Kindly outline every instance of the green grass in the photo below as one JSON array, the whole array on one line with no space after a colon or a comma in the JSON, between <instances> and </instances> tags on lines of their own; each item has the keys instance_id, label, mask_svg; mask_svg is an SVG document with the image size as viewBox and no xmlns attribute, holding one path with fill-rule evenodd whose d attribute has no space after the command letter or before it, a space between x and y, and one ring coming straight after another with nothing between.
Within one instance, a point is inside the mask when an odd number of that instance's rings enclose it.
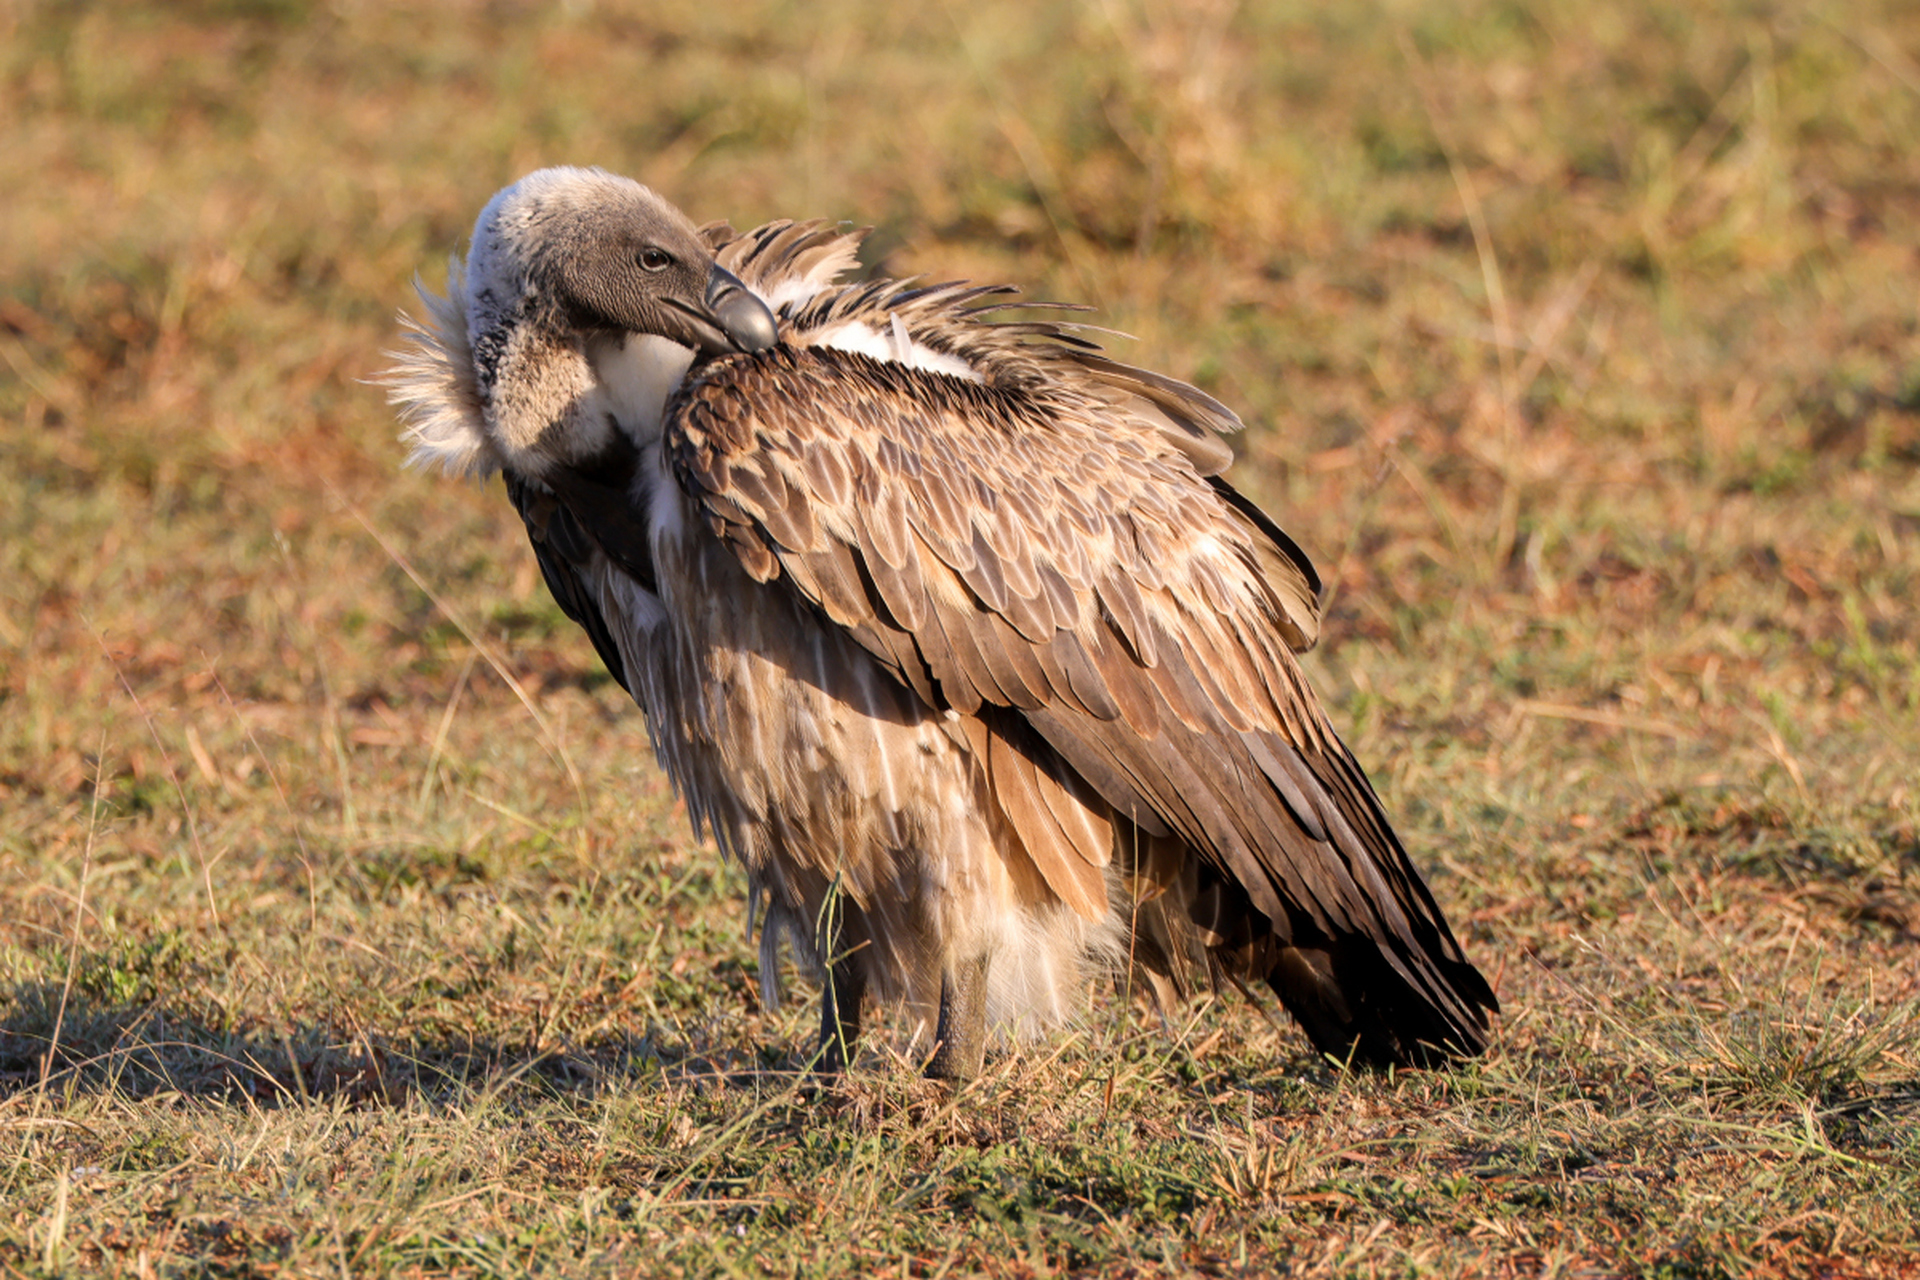
<instances>
[{"instance_id":1,"label":"green grass","mask_svg":"<svg viewBox=\"0 0 1920 1280\"><path fill-rule=\"evenodd\" d=\"M29 1275L798 1274L1915 1275L1920 1262L1920 357L1914 286L1920 222L1920 14L1889 0L1792 8L1659 3L904 5L379 6L215 0L185 6L13 4L0 12L0 660L0 1273ZM1023 283L1035 295L1096 303L1125 356L1200 382L1252 422L1235 476L1313 553L1334 595L1312 674L1507 1009L1491 1054L1447 1072L1345 1075L1235 998L1160 1020L1107 991L1073 1032L1005 1056L959 1094L921 1080L880 1035L838 1084L804 1077L811 991L763 1011L739 874L690 838L633 711L549 598L499 492L405 474L375 374L416 271L434 285L487 195L529 168L595 162L655 184L697 217L837 216L873 224L876 267Z\"/></svg>"}]
</instances>

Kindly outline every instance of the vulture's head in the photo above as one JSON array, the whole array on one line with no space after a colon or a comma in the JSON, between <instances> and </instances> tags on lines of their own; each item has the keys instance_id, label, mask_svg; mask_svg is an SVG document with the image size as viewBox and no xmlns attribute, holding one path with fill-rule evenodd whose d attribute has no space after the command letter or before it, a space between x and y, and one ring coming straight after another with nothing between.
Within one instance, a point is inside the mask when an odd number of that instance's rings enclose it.
<instances>
[{"instance_id":1,"label":"vulture's head","mask_svg":"<svg viewBox=\"0 0 1920 1280\"><path fill-rule=\"evenodd\" d=\"M592 456L605 446L616 423L638 439L655 434L666 397L695 357L764 350L778 340L775 317L763 301L718 263L694 224L669 202L632 180L594 169L548 168L530 174L493 196L476 222L463 280L457 263L446 300L427 298L438 323L422 330L421 352L407 353L388 379L411 427L416 460L480 475L506 465L529 475Z\"/></svg>"}]
</instances>

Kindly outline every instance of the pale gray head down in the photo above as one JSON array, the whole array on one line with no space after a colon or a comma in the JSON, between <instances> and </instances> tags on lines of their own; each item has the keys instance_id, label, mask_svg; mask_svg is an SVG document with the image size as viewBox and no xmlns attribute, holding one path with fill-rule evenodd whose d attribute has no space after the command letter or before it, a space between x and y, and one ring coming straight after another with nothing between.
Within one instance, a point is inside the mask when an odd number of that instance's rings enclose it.
<instances>
[{"instance_id":1,"label":"pale gray head down","mask_svg":"<svg viewBox=\"0 0 1920 1280\"><path fill-rule=\"evenodd\" d=\"M596 169L551 168L537 171L496 194L476 220L468 279L470 324L479 332L500 321L536 325L552 333L604 330L658 335L712 354L765 349L777 339L772 313L733 276L720 267L692 222L676 208L637 182Z\"/></svg>"},{"instance_id":2,"label":"pale gray head down","mask_svg":"<svg viewBox=\"0 0 1920 1280\"><path fill-rule=\"evenodd\" d=\"M578 416L595 383L590 350L605 339L619 343L632 335L659 338L708 356L764 350L779 340L774 315L760 298L716 262L705 240L684 213L637 182L596 169L548 168L531 174L496 194L477 219L466 274L465 318L485 433L503 458L536 473L549 461L590 446L601 427Z\"/></svg>"}]
</instances>

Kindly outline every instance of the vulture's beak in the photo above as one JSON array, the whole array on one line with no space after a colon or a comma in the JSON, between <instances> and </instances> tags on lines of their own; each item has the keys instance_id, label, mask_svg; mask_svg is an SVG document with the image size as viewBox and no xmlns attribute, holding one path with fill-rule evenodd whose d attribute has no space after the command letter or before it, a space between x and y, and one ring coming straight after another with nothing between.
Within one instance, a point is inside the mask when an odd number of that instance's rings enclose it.
<instances>
[{"instance_id":1,"label":"vulture's beak","mask_svg":"<svg viewBox=\"0 0 1920 1280\"><path fill-rule=\"evenodd\" d=\"M665 300L689 320L694 342L704 356L716 356L737 352L751 353L768 349L779 340L774 314L741 280L716 264L711 270L701 307L696 307L671 298Z\"/></svg>"}]
</instances>

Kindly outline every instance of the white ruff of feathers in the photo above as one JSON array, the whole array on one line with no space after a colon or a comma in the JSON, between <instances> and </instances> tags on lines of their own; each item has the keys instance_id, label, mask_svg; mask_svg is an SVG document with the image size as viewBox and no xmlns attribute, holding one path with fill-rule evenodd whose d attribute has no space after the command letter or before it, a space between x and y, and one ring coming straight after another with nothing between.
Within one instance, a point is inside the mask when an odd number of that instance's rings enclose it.
<instances>
[{"instance_id":1,"label":"white ruff of feathers","mask_svg":"<svg viewBox=\"0 0 1920 1280\"><path fill-rule=\"evenodd\" d=\"M400 318L410 340L408 347L388 353L395 363L374 381L384 386L405 428L400 438L409 448L408 467L439 470L456 477L483 480L501 469L503 460L482 433L483 414L468 334L463 263L457 254L449 258L447 296L437 295L416 277L415 288L428 314L423 322L403 313Z\"/></svg>"}]
</instances>

